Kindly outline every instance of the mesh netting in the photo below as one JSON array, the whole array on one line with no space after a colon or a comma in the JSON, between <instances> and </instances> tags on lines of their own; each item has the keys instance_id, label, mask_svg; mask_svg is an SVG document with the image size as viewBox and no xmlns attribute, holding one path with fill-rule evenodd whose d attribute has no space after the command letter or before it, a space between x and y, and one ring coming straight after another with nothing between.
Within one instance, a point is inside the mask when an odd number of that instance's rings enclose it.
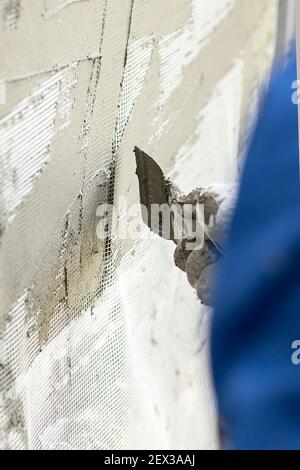
<instances>
[{"instance_id":1,"label":"mesh netting","mask_svg":"<svg viewBox=\"0 0 300 470\"><path fill-rule=\"evenodd\" d=\"M0 444L2 448L59 449L188 449L217 447L216 415L210 379L208 340L211 311L200 304L185 277L173 264L173 245L150 234L139 218L140 234L136 239L120 236L136 216L126 218L125 207L118 204L121 198L130 206L139 202L133 147L138 145L152 155L185 191L203 184L235 180L237 174L238 140L242 120L248 110L248 98L259 85L257 71L263 77L271 61L275 34L277 1L191 0L85 0L1 1L0 54L4 65L0 78L5 85L6 101L0 108L0 237L1 294L0 319ZM97 207L109 202L117 209L116 224L105 241L97 238ZM9 60L7 48L20 61ZM258 37L262 49L256 51Z\"/></svg>"}]
</instances>

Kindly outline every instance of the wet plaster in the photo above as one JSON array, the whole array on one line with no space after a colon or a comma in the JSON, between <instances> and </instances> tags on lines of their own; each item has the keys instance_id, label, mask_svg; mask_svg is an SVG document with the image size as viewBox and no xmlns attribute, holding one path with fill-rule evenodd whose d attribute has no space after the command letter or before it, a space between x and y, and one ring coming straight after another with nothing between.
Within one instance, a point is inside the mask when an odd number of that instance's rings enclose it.
<instances>
[{"instance_id":1,"label":"wet plaster","mask_svg":"<svg viewBox=\"0 0 300 470\"><path fill-rule=\"evenodd\" d=\"M0 48L1 64L0 79L7 80L20 79L32 75L58 69L76 61L80 61L92 58L100 57L99 42L102 32L102 24L106 14L106 0L83 0L75 2L69 2L68 8L62 8L58 15L47 16L47 3L43 0L19 0L19 16L15 23L14 30L6 29L4 20L0 22L0 31L1 37ZM17 2L7 1L3 2L12 5ZM77 23L81 28L73 28ZM10 60L13 52L14 60ZM52 1L49 0L48 7ZM15 11L15 8L10 10Z\"/></svg>"},{"instance_id":2,"label":"wet plaster","mask_svg":"<svg viewBox=\"0 0 300 470\"><path fill-rule=\"evenodd\" d=\"M11 250L2 250L6 278L11 280L8 291L4 294L3 311L7 309L22 288L34 281L40 291L37 297L43 304L43 311L52 311L54 303L51 299L51 292L60 290L56 279L57 269L64 273L64 282L56 303L69 299L70 306L71 293L77 290L66 285L76 286L84 278L82 266L86 263L86 280L83 284L88 282L91 254L95 254L95 264L101 265L102 252L92 234L94 225L94 205L107 197L112 151L111 142L119 138L120 142L113 152L118 152L116 175L118 192L114 194L114 198L119 194L126 194L129 202L137 201L136 184L134 180L134 162L132 156L132 148L137 143L146 148L151 134L170 116L171 122L165 133L149 146L164 168L168 169L176 148L183 144L188 136L194 133L197 123L194 118L196 112L206 101L215 83L229 67L232 59L250 39L257 17L250 12L248 4L239 2L227 18L222 20L209 44L186 68L180 85L174 90L165 106L159 110L159 117L157 121L157 109L148 105L160 99L160 63L159 42L151 39L143 46L153 49L145 64L144 83L138 94L133 97L133 104L127 112L131 119L120 126L115 120L117 106L122 100L122 90L125 85L129 60L134 64L134 53L141 54L139 48L130 52L139 28L138 15L139 2L123 2L124 19L121 30L117 4L107 4L104 16L109 18L99 49L103 50L103 58L79 63L79 81L75 95L72 126L60 140L56 137L51 149L52 156L50 164L46 169L47 179L53 183L42 198L33 196L42 189L43 179L35 187L31 198L39 206L23 206L23 220L36 220L35 226L34 247L32 243L32 233L20 243L12 225L2 242L4 246L13 246L16 263L11 266L5 259L5 253ZM61 268L57 255L67 211L77 213L73 217L80 229L76 242L71 235L69 260ZM47 199L47 214L52 214L50 226L45 230L44 217L39 216ZM36 268L36 255L44 265L52 267L50 276L48 269ZM220 57L218 50L226 36L228 46ZM265 7L265 2L255 2L257 16ZM239 22L241 15L248 14L247 27ZM117 83L119 73L121 88L111 86L110 77ZM121 41L115 39L115 26L118 22ZM113 40L122 44L111 54ZM78 142L70 141L77 127ZM17 213L15 226L18 231L23 224L19 225ZM85 88L87 98L82 100L82 92ZM83 292L90 293L93 289L84 287ZM65 188L63 181L74 182ZM68 271L75 273L74 282L72 276L68 275ZM73 198L73 204L64 203ZM124 244L125 253L130 245ZM120 64L116 75L116 62ZM99 173L99 167L102 163L103 171ZM51 313L46 313L46 318L50 319ZM140 72L133 69L133 75ZM173 109L179 110L174 116ZM83 122L78 117L84 115ZM98 269L93 277L97 278ZM216 65L215 57L219 58Z\"/></svg>"},{"instance_id":3,"label":"wet plaster","mask_svg":"<svg viewBox=\"0 0 300 470\"><path fill-rule=\"evenodd\" d=\"M119 86L113 87L107 78L108 71L118 85L118 77L115 70L111 70L111 59L108 53L104 55L108 59L80 62L78 83L74 92L74 106L72 110L72 125L63 129L62 137L55 136L51 144L51 160L42 174L41 183L35 182L29 199L22 207L22 218L16 213L14 223L9 226L2 238L3 275L9 280L3 288L3 315L21 290L30 284L29 317L37 315L36 325L40 332L40 344L44 344L48 336L49 324L53 313L63 305L67 312L79 310L78 295L83 299L95 291L101 277L101 264L103 257L103 248L96 238L96 208L106 197L106 184L109 177L109 162L111 158L111 143L115 130L115 116L120 90ZM115 109L110 112L114 117L111 121L111 128L106 126L107 135L106 139L110 146L101 166L101 158L98 147L94 149L102 136L103 129L94 122L94 113L104 120L106 108L112 104L114 99L116 103ZM115 4L107 7L110 20L107 26L107 38L103 43L104 51L111 48L111 42L115 34L115 24L120 23L118 15L121 9ZM114 51L113 61L124 54L124 43L128 37L128 23L125 22L131 7L131 2L123 2L124 15L123 30L119 27L120 40L116 38L118 46ZM12 248L17 262L12 264L4 259L10 255ZM47 187L42 190L43 177L47 177ZM97 88L106 83L102 94L97 92ZM107 79L101 83L102 66ZM79 137L77 141L72 137L76 132ZM120 66L120 77L124 67ZM47 216L51 213L51 224ZM73 203L67 203L73 196ZM23 252L27 243L29 247ZM34 219L34 225L29 221ZM47 213L45 210L47 200Z\"/></svg>"},{"instance_id":4,"label":"wet plaster","mask_svg":"<svg viewBox=\"0 0 300 470\"><path fill-rule=\"evenodd\" d=\"M113 240L110 248L96 238L96 207L107 200L117 201L119 196L125 195L129 204L139 202L133 149L136 144L155 157L164 170L168 172L173 168L178 151L199 128L198 113L209 101L215 86L231 68L241 52L247 50L247 63L252 65L254 53L249 45L263 12L266 21L269 1L236 2L229 14L220 20L214 32L196 57L186 63L175 88L166 88L160 72L162 59L160 42L173 32L177 34L190 16L190 2L161 0L81 1L36 0L34 9L32 0L20 0L20 13L15 13L18 2L3 2L10 6L11 30L1 21L0 55L2 62L0 77L7 81L10 98L1 114L1 121L38 87L71 64L77 64L76 83L60 102L55 100L55 122L59 122L46 146L49 156L20 206L15 211L13 219L5 226L0 243L0 328L5 337L8 327L7 314L25 294L24 309L26 338L32 349L26 355L27 363L17 366L12 375L26 371L41 351L67 326L94 302L95 296L108 281L105 270L111 253L115 256L116 269L134 248L134 242ZM16 395L7 421L22 434L25 412L17 405L20 396ZM6 383L11 383L7 376L10 364L4 363ZM172 60L164 59L172 73ZM10 50L14 50L14 61L11 60ZM80 23L80 33L73 27ZM131 89L130 99L126 101L126 95ZM246 109L247 94L242 101ZM71 107L64 107L65 102L71 102ZM50 36L55 35L55 41L49 41ZM31 132L38 134L38 127Z\"/></svg>"}]
</instances>

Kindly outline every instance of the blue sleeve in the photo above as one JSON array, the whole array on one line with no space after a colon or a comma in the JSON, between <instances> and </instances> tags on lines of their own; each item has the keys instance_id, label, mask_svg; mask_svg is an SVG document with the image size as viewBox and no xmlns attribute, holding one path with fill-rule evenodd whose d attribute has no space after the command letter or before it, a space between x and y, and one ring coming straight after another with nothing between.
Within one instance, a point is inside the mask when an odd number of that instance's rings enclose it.
<instances>
[{"instance_id":1,"label":"blue sleeve","mask_svg":"<svg viewBox=\"0 0 300 470\"><path fill-rule=\"evenodd\" d=\"M298 124L298 108L292 101L292 83L297 79L295 53L293 53L286 68L275 72L263 104L243 172L238 203L227 242L226 254L219 271L215 295L215 310L212 331L212 366L224 445L236 449L300 449L300 367L292 364L292 342L300 338L300 202Z\"/></svg>"}]
</instances>

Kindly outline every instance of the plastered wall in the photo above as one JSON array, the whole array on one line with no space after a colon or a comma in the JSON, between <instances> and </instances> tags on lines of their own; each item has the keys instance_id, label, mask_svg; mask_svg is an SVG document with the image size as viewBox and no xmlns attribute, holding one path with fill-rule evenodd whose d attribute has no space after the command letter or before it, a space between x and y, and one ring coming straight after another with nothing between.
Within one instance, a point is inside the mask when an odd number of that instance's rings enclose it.
<instances>
[{"instance_id":1,"label":"plastered wall","mask_svg":"<svg viewBox=\"0 0 300 470\"><path fill-rule=\"evenodd\" d=\"M200 304L182 273L176 270L172 257L173 246L157 238L139 240L123 239L115 232L108 241L99 240L96 235L98 206L108 201L117 205L121 196L130 205L139 201L133 149L136 144L152 155L185 192L205 184L236 180L250 125L257 107L260 86L270 65L275 47L278 2L271 0L12 0L0 0L0 177L0 346L0 445L4 448L217 448L216 414L210 380L207 341L211 311ZM124 216L120 208L117 226L124 227Z\"/></svg>"}]
</instances>

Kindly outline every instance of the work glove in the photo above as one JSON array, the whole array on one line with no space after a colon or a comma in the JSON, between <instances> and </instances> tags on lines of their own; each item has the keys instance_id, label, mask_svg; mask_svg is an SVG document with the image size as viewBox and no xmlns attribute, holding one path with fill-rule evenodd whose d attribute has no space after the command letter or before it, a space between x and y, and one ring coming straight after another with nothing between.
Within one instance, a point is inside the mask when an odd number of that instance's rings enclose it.
<instances>
[{"instance_id":1,"label":"work glove","mask_svg":"<svg viewBox=\"0 0 300 470\"><path fill-rule=\"evenodd\" d=\"M212 297L215 274L218 264L224 253L225 241L236 200L236 184L215 184L205 188L196 189L186 196L170 179L166 177L162 170L155 160L136 146L134 150L137 167L136 173L139 181L140 202L142 209L142 217L145 224L157 235L176 244L174 258L176 266L186 273L189 282L196 291L200 300L207 305L212 305ZM152 209L157 206L175 208L172 218L167 211L168 224L165 230L159 218L154 224L151 215ZM201 210L201 223L198 224L199 206ZM185 208L190 210L185 212Z\"/></svg>"},{"instance_id":2,"label":"work glove","mask_svg":"<svg viewBox=\"0 0 300 470\"><path fill-rule=\"evenodd\" d=\"M186 196L180 196L180 204L200 204L204 207L203 246L198 249L189 249L193 240L188 237L178 241L174 254L174 260L177 267L186 273L190 285L195 289L200 300L206 305L212 305L214 281L218 264L222 257L225 256L224 249L226 237L228 232L236 201L236 184L216 184L204 189L196 189Z\"/></svg>"}]
</instances>

